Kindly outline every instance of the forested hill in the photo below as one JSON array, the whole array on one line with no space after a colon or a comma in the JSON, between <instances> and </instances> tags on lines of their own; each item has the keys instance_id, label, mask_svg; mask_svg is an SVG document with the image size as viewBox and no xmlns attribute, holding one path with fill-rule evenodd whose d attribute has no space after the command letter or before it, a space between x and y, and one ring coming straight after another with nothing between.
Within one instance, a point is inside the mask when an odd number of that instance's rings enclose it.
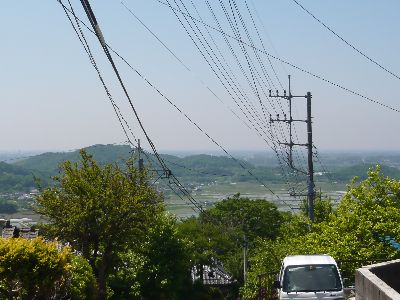
<instances>
[{"instance_id":1,"label":"forested hill","mask_svg":"<svg viewBox=\"0 0 400 300\"><path fill-rule=\"evenodd\" d=\"M75 151L65 152L49 152L34 156L14 163L14 165L30 170L37 171L50 175L56 174L61 163L68 160L74 162L80 161L79 149ZM100 164L117 162L129 158L132 149L126 145L94 145L89 147L85 148Z\"/></svg>"},{"instance_id":2,"label":"forested hill","mask_svg":"<svg viewBox=\"0 0 400 300\"><path fill-rule=\"evenodd\" d=\"M254 180L242 166L252 170L258 176L264 180L279 182L281 181L279 170L276 166L268 167L256 167L249 163L243 160L237 161L225 156L217 156L201 154L183 157L179 157L172 155L160 154L169 168L179 177L185 182L209 182L217 180L230 181L241 181ZM58 173L59 165L64 161L68 160L74 162L79 161L79 150L71 152L49 153L45 153L28 158L14 163L15 166L27 170L41 178L45 177L49 177ZM118 163L130 158L137 159L136 155L128 145L95 145L90 147L86 148L87 152L93 155L94 159L101 164L110 163ZM160 169L154 156L149 154L141 154L145 164L150 170L156 170Z\"/></svg>"},{"instance_id":3,"label":"forested hill","mask_svg":"<svg viewBox=\"0 0 400 300\"><path fill-rule=\"evenodd\" d=\"M215 181L220 182L239 182L256 180L240 165L244 166L263 182L281 183L285 180L281 174L282 170L273 160L269 154L263 162L263 157L245 156L238 162L226 156L207 155L203 154L180 157L173 155L161 155L170 169L185 183L203 183ZM68 160L76 163L79 159L79 150L67 152L51 153L45 153L17 161L12 164L0 162L0 192L11 191L25 191L35 187L34 176L40 178L44 184L48 184L50 176L58 174L59 166L62 162ZM322 173L317 164L315 177L317 181L330 181L347 182L355 176L365 177L369 168L373 167L382 160L382 174L390 177L400 179L399 162L392 157L382 157L376 156L376 160L362 158L367 163L363 163L355 156L350 156L341 163L339 159L335 161L336 156L347 157L339 154L332 154L323 161L336 162L328 164L328 170L332 172L329 177ZM95 145L85 148L100 164L121 162L131 157L135 158L131 148L126 145ZM141 155L145 160L145 165L151 170L160 170L153 155Z\"/></svg>"}]
</instances>

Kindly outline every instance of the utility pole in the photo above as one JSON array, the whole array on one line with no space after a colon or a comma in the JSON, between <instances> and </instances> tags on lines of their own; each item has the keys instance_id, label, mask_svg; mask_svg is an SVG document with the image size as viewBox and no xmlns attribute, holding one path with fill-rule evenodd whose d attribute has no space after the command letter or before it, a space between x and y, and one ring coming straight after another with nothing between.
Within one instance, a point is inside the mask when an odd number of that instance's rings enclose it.
<instances>
[{"instance_id":1,"label":"utility pole","mask_svg":"<svg viewBox=\"0 0 400 300\"><path fill-rule=\"evenodd\" d=\"M280 96L278 90L276 91L276 95L272 95L271 89L269 92L269 97L286 99L288 101L289 111L289 118L285 113L283 120L278 113L275 120L270 114L270 124L276 122L283 122L289 124L289 142L279 142L279 144L289 147L288 160L288 164L291 169L306 175L308 179L307 181L308 191L307 195L308 213L310 220L314 222L314 206L315 188L314 181L313 158L312 126L311 105L312 96L310 92L303 96L296 96L291 94L291 76L288 75L289 86L288 93L284 89L284 94ZM293 146L298 146L307 147L308 153L308 172L305 172L296 167L293 162ZM292 98L307 98L307 120L299 119L293 119L292 114ZM293 141L292 124L295 122L305 122L307 125L307 143L294 143ZM293 192L290 196L303 196Z\"/></svg>"},{"instance_id":2,"label":"utility pole","mask_svg":"<svg viewBox=\"0 0 400 300\"><path fill-rule=\"evenodd\" d=\"M244 234L243 241L243 268L244 284L246 283L247 275L247 256L248 242L245 235Z\"/></svg>"},{"instance_id":3,"label":"utility pole","mask_svg":"<svg viewBox=\"0 0 400 300\"><path fill-rule=\"evenodd\" d=\"M140 144L140 139L138 139L138 145L137 149L138 153L138 168L140 173L142 173L143 169L143 159L141 157L141 152L142 150Z\"/></svg>"},{"instance_id":4,"label":"utility pole","mask_svg":"<svg viewBox=\"0 0 400 300\"><path fill-rule=\"evenodd\" d=\"M307 145L308 153L308 191L307 196L309 213L309 217L312 222L314 222L314 206L315 190L314 179L313 158L313 154L312 147L313 149L312 136L312 128L311 105L311 101L312 97L310 92L307 92L307 131L308 141Z\"/></svg>"}]
</instances>

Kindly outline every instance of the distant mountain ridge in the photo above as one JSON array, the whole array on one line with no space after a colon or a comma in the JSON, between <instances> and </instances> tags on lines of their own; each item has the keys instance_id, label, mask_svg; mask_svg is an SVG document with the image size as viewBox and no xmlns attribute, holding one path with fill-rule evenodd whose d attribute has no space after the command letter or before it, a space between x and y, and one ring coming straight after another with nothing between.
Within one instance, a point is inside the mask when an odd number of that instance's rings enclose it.
<instances>
[{"instance_id":1,"label":"distant mountain ridge","mask_svg":"<svg viewBox=\"0 0 400 300\"><path fill-rule=\"evenodd\" d=\"M182 157L166 154L160 154L167 165L180 180L185 183L202 183L215 181L224 182L238 182L255 181L254 177L249 174L248 170L263 182L284 183L285 179L282 175L282 170L269 156L261 163L263 157L240 159L240 163L226 156L199 154ZM0 162L0 192L9 191L24 191L36 186L34 176L40 178L44 184L51 182L50 177L59 173L59 165L64 161L78 162L80 157L79 150L67 152L50 152L37 155L11 163ZM316 180L325 181L335 180L341 182L347 182L355 176L366 177L367 170L376 165L369 160L368 163L360 163L360 159L356 157L349 159L342 165L334 156L331 160L336 160L338 165L332 165L328 168L332 171L330 179L324 175L316 176ZM131 157L136 155L128 145L95 145L85 148L99 164L114 163L121 163ZM397 160L388 161L383 158L384 162L393 166L382 165L382 173L393 178L400 179L400 171L397 167ZM150 154L142 155L145 161L145 165L151 170L159 169L154 156ZM247 170L243 169L241 165L245 166ZM271 163L266 166L266 162Z\"/></svg>"}]
</instances>

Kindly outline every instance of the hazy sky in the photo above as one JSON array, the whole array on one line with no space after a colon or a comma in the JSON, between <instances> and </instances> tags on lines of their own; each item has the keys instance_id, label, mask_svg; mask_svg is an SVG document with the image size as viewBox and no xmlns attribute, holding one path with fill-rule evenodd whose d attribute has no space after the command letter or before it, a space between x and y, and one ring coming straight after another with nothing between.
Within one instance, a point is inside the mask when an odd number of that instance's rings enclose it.
<instances>
[{"instance_id":1,"label":"hazy sky","mask_svg":"<svg viewBox=\"0 0 400 300\"><path fill-rule=\"evenodd\" d=\"M21 1L2 1L0 5L0 84L1 98L0 121L0 150L73 149L98 143L122 143L126 139L99 80L61 7L56 0ZM92 6L108 43L122 55L219 143L228 149L269 149L265 142L232 114L231 109L240 115L240 111L218 81L169 8L153 0L125 0L126 4L179 56L192 71L188 71L143 28L117 0L92 0ZM379 69L336 38L290 0L252 0L261 20L257 22L267 50L285 60L400 110L398 91L400 80ZM286 84L286 75L291 74L293 78L292 87L293 94L305 94L308 90L313 93L314 142L320 149L400 149L400 114L375 105L271 59L282 83ZM343 37L396 74L400 74L399 1L345 0L298 0ZM157 149L164 150L216 149L218 148L133 72L115 57L134 104ZM100 68L113 95L137 137L144 139L98 43L86 32ZM302 117L305 100L299 99L295 109L298 116ZM71 0L80 17L86 21L79 1ZM216 99L204 86L210 87L225 104ZM205 7L203 0L192 0L201 7ZM299 127L299 139L303 137L304 128ZM205 18L206 22L213 23L211 18Z\"/></svg>"}]
</instances>

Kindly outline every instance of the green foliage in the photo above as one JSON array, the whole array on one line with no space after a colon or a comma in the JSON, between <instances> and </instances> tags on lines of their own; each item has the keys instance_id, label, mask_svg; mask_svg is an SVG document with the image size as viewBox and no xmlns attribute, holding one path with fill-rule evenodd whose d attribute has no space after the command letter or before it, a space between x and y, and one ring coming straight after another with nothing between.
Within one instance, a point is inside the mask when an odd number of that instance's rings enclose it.
<instances>
[{"instance_id":1,"label":"green foliage","mask_svg":"<svg viewBox=\"0 0 400 300\"><path fill-rule=\"evenodd\" d=\"M207 210L205 214L201 214L200 217L203 222L208 222L216 224L220 224L225 227L232 228L246 235L246 238L251 241L257 237L272 239L275 239L279 233L280 227L283 222L283 216L281 212L279 212L276 205L263 199L252 199L240 197L240 193L219 202L213 207Z\"/></svg>"},{"instance_id":2,"label":"green foliage","mask_svg":"<svg viewBox=\"0 0 400 300\"><path fill-rule=\"evenodd\" d=\"M314 225L313 230L310 234L306 235L298 247L301 251L309 253L327 253L340 260L357 260L390 259L400 257L400 253L390 246L382 242L380 239L388 235L398 240L400 237L400 229L398 225L400 221L400 181L384 177L380 172L380 168L369 170L367 179L357 184L355 180L350 184L348 190L334 214L327 221ZM357 264L343 266L352 271L357 267Z\"/></svg>"},{"instance_id":3,"label":"green foliage","mask_svg":"<svg viewBox=\"0 0 400 300\"><path fill-rule=\"evenodd\" d=\"M213 266L215 262L214 259L224 260L228 256L237 249L238 245L237 242L238 234L231 228L227 228L223 226L210 223L201 222L198 218L193 217L182 221L179 225L179 233L181 237L189 242L190 252L192 254L192 258L193 265L198 267L199 271L203 265L208 265Z\"/></svg>"},{"instance_id":4,"label":"green foliage","mask_svg":"<svg viewBox=\"0 0 400 300\"><path fill-rule=\"evenodd\" d=\"M81 150L81 163L64 162L61 167L62 172L60 177L54 178L59 185L43 189L37 199L37 211L48 219L48 224L43 225L46 233L51 237L57 237L63 241L67 242L75 249L81 252L94 270L99 288L99 298L103 300L106 296L106 285L109 274L114 272L114 268L119 260L119 254L140 245L147 231L154 219L163 209L159 201L159 194L150 186L144 173L139 173L132 161L128 161L123 171L118 165L98 165L89 154Z\"/></svg>"},{"instance_id":5,"label":"green foliage","mask_svg":"<svg viewBox=\"0 0 400 300\"><path fill-rule=\"evenodd\" d=\"M93 276L90 266L84 264L80 258L74 256L68 248L59 249L59 244L52 242L46 242L40 238L29 240L19 238L17 239L0 239L0 299L63 299L67 297L74 299L89 299L92 292L89 287L91 286L90 280ZM78 274L85 270L84 276Z\"/></svg>"},{"instance_id":6,"label":"green foliage","mask_svg":"<svg viewBox=\"0 0 400 300\"><path fill-rule=\"evenodd\" d=\"M340 168L335 172L333 174L334 179L343 182L347 182L351 180L355 176L359 176L363 180L367 179L367 174L370 169L375 167L375 165L370 163L368 164L356 164L349 167ZM387 166L382 165L380 168L381 173L388 177L393 178L400 179L400 171L398 168Z\"/></svg>"},{"instance_id":7,"label":"green foliage","mask_svg":"<svg viewBox=\"0 0 400 300\"><path fill-rule=\"evenodd\" d=\"M174 174L180 177L182 182L193 184L216 182L220 183L235 182L256 182L253 176L244 171L242 167L235 161L228 157L202 154L179 157L171 155L161 155L164 159L174 165ZM44 153L10 164L0 163L0 191L24 191L34 187L33 175L41 179L44 186L49 184L46 179L57 174L60 164L64 161L79 162L80 158L79 151L56 153ZM329 163L329 169L333 170L332 177L339 182L346 182L356 175L364 177L372 162L383 161L391 166L382 166L382 171L385 175L400 179L400 174L397 155L383 153L378 155L372 154L363 154L363 158L367 163L360 163L360 154L331 154L323 159ZM265 153L261 155L255 154L240 161L245 166L262 181L273 183L283 183L282 170L273 155ZM86 148L86 152L92 155L100 165L115 163L123 165L123 161L128 159L132 156L130 147L126 145L94 145ZM317 181L327 181L327 176L318 176ZM145 166L149 163L145 158ZM3 166L6 170L2 172Z\"/></svg>"},{"instance_id":8,"label":"green foliage","mask_svg":"<svg viewBox=\"0 0 400 300\"><path fill-rule=\"evenodd\" d=\"M237 194L216 204L215 207L211 208L200 214L199 218L191 218L181 222L179 227L181 235L191 243L192 247L191 252L193 256L191 260L202 275L202 265L213 266L217 260L223 264L225 270L235 278L239 284L243 283L243 237L246 236L250 243L250 253L254 253L260 236L267 239L275 240L279 234L281 226L289 216L285 213L279 212L274 204L265 200L244 198ZM237 288L233 287L232 292L234 296Z\"/></svg>"},{"instance_id":9,"label":"green foliage","mask_svg":"<svg viewBox=\"0 0 400 300\"><path fill-rule=\"evenodd\" d=\"M22 167L27 170L31 170L50 176L57 174L60 165L65 161L69 161L73 163L79 162L81 157L79 149L78 151L53 153L45 153L38 155L16 162L15 165ZM127 160L130 156L131 148L126 145L94 145L84 149L88 154L92 155L97 162L102 165L107 164L114 163Z\"/></svg>"},{"instance_id":10,"label":"green foliage","mask_svg":"<svg viewBox=\"0 0 400 300\"><path fill-rule=\"evenodd\" d=\"M72 256L71 261L71 270L70 293L71 299L76 300L86 300L95 299L96 295L96 279L94 275L93 271L88 261L81 256Z\"/></svg>"},{"instance_id":11,"label":"green foliage","mask_svg":"<svg viewBox=\"0 0 400 300\"><path fill-rule=\"evenodd\" d=\"M400 253L390 245L382 241L382 237L389 236L400 241L400 181L383 176L379 167L369 170L367 178L359 183L354 179L348 187L348 190L336 210L328 214L326 213L331 211L326 202L322 205L325 217L318 223L311 224L303 215L294 216L288 219L286 224L282 226L281 236L275 241L260 240L256 252L251 259L252 268L249 274L249 279L246 288L242 291L245 299L250 299L256 295L258 280L257 274L268 272L278 272L277 262L287 255L300 254L319 254L323 253L331 255L337 260L370 260L383 259L387 260L400 258ZM341 266L342 271L351 277L355 269L362 265L358 262L344 262ZM307 232L307 227L311 227L311 231Z\"/></svg>"},{"instance_id":12,"label":"green foliage","mask_svg":"<svg viewBox=\"0 0 400 300\"><path fill-rule=\"evenodd\" d=\"M35 187L34 177L30 171L23 168L2 162L0 162L0 191L4 192L23 191L28 191L34 187Z\"/></svg>"},{"instance_id":13,"label":"green foliage","mask_svg":"<svg viewBox=\"0 0 400 300\"><path fill-rule=\"evenodd\" d=\"M121 262L117 272L111 277L110 286L114 291L113 299L183 299L182 294L191 286L190 277L190 257L186 243L178 237L175 219L167 215L160 215L151 228L137 251L129 251L120 254Z\"/></svg>"},{"instance_id":14,"label":"green foliage","mask_svg":"<svg viewBox=\"0 0 400 300\"><path fill-rule=\"evenodd\" d=\"M309 233L310 221L304 214L296 214L287 213L283 214L283 220L278 237L274 240L258 238L254 241L253 250L250 254L249 263L251 267L248 272L246 285L241 290L242 299L254 299L257 295L259 280L259 274L277 274L280 268L282 259L287 255L300 254L300 253L296 246L298 241L300 240Z\"/></svg>"},{"instance_id":15,"label":"green foliage","mask_svg":"<svg viewBox=\"0 0 400 300\"><path fill-rule=\"evenodd\" d=\"M141 284L141 291L144 299L177 299L184 289L190 279L190 255L186 244L178 235L175 221L172 217L166 216L161 216L150 230L142 247L141 253L146 259L143 266L138 274L138 279Z\"/></svg>"},{"instance_id":16,"label":"green foliage","mask_svg":"<svg viewBox=\"0 0 400 300\"><path fill-rule=\"evenodd\" d=\"M314 200L314 222L317 223L328 220L328 219L333 212L334 210L332 201L330 197L321 198L323 196L319 193L317 193ZM308 208L308 204L307 199L304 199L300 207L302 212L304 216L308 216L309 213Z\"/></svg>"}]
</instances>

